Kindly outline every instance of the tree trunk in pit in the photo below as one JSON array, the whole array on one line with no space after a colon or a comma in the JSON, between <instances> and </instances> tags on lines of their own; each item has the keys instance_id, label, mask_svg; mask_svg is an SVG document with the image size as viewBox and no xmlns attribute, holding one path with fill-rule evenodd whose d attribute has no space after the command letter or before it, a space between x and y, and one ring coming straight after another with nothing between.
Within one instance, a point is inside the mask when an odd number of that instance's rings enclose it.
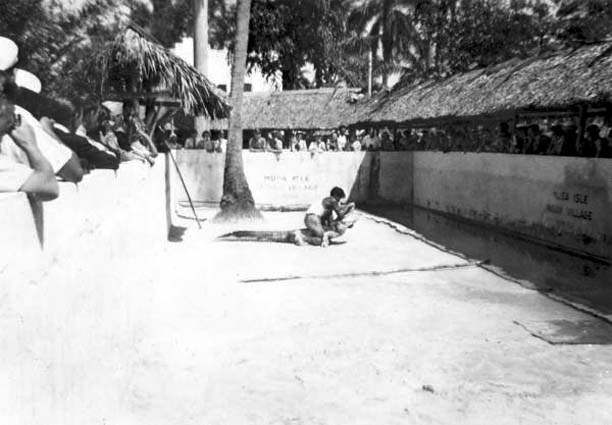
<instances>
[{"instance_id":1,"label":"tree trunk in pit","mask_svg":"<svg viewBox=\"0 0 612 425\"><path fill-rule=\"evenodd\" d=\"M262 215L255 207L254 200L244 173L242 154L242 123L241 116L243 100L244 82L246 70L246 61L249 30L250 10L251 0L238 0L236 13L237 25L234 60L232 66L231 98L232 109L229 122L229 131L224 172L223 195L220 205L221 211L213 220L217 222L226 221L235 221L245 219L261 219Z\"/></svg>"}]
</instances>

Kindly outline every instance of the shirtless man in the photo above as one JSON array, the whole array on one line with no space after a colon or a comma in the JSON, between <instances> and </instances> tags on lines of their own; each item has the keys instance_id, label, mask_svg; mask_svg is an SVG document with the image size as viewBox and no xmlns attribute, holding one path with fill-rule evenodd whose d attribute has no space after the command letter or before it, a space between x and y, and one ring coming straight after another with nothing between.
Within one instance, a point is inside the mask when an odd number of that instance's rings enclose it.
<instances>
[{"instance_id":1,"label":"shirtless man","mask_svg":"<svg viewBox=\"0 0 612 425\"><path fill-rule=\"evenodd\" d=\"M329 245L331 239L341 236L351 225L344 222L343 219L354 210L356 204L352 203L344 204L343 202L346 197L345 191L338 187L334 187L331 191L329 196L324 198L319 202L312 204L306 213L304 220L306 227L311 235L303 235L299 230L295 234L295 240L298 245L302 245L308 243L325 247Z\"/></svg>"}]
</instances>

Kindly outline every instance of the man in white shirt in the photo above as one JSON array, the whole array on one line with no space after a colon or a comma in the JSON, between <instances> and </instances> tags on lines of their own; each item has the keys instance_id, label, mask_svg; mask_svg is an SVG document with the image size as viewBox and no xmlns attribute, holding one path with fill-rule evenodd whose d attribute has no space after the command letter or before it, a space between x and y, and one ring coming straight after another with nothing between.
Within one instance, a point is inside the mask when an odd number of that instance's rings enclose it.
<instances>
[{"instance_id":1,"label":"man in white shirt","mask_svg":"<svg viewBox=\"0 0 612 425\"><path fill-rule=\"evenodd\" d=\"M76 156L71 150L61 143L58 138L48 133L41 124L30 112L19 106L15 105L15 113L20 116L22 121L33 129L36 144L40 151L52 166L54 173L68 181L77 182L82 181L83 171ZM2 86L2 92L6 93L8 88L15 83L15 76L21 76L18 80L24 87L35 92L40 92L40 82L33 74L23 71L17 73L14 67L18 60L18 48L12 40L0 36L0 86ZM1 153L10 157L17 162L30 165L28 157L22 149L7 134L1 140L0 149Z\"/></svg>"},{"instance_id":2,"label":"man in white shirt","mask_svg":"<svg viewBox=\"0 0 612 425\"><path fill-rule=\"evenodd\" d=\"M363 149L372 151L373 150L380 150L381 144L380 139L377 134L376 130L373 128L371 128L369 134L366 135L363 139L362 147Z\"/></svg>"},{"instance_id":3,"label":"man in white shirt","mask_svg":"<svg viewBox=\"0 0 612 425\"><path fill-rule=\"evenodd\" d=\"M347 148L348 141L347 136L347 131L346 127L342 126L341 126L338 133L337 146L338 144L338 151L345 151Z\"/></svg>"},{"instance_id":4,"label":"man in white shirt","mask_svg":"<svg viewBox=\"0 0 612 425\"><path fill-rule=\"evenodd\" d=\"M56 198L59 193L59 188L50 163L43 156L36 145L34 132L27 124L20 122L14 112L13 106L5 97L0 97L0 137L8 137L22 150L32 168L14 161L8 157L0 154L0 192L15 192L20 191L33 194L42 200L50 200Z\"/></svg>"}]
</instances>

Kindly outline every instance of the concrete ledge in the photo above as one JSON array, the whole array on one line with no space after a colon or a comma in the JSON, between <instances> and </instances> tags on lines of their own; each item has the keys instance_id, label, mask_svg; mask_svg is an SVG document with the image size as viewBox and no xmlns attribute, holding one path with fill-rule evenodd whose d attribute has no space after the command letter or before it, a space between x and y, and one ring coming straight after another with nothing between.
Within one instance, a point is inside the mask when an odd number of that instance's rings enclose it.
<instances>
[{"instance_id":1,"label":"concrete ledge","mask_svg":"<svg viewBox=\"0 0 612 425\"><path fill-rule=\"evenodd\" d=\"M131 249L165 241L167 233L165 205L165 160L161 156L153 168L138 162L123 163L117 172L110 170L96 170L85 176L82 182L77 185L70 183L60 183L60 196L54 201L43 203L30 203L26 195L21 193L0 195L0 225L2 229L2 243L0 247L0 278L42 280L50 268L72 262L80 262L89 254L103 261L114 256L121 255ZM38 236L35 217L39 219L41 241Z\"/></svg>"}]
</instances>

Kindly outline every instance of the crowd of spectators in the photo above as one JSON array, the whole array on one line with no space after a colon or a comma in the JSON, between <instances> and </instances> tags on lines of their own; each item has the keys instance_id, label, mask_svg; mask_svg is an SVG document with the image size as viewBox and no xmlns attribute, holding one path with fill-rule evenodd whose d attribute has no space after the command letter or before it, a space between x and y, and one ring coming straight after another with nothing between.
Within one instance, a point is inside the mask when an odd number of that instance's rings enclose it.
<instances>
[{"instance_id":1,"label":"crowd of spectators","mask_svg":"<svg viewBox=\"0 0 612 425\"><path fill-rule=\"evenodd\" d=\"M58 180L78 183L90 169L117 169L123 161L138 161L153 165L160 150L167 149L200 149L209 153L224 153L227 148L226 132L205 131L199 135L195 129L180 137L171 121L150 134L141 117L140 105L136 99L123 102L107 101L76 113L57 114L57 103L40 95L42 87L40 80L34 75L16 67L19 60L19 47L10 39L0 37L0 174L0 192L28 192L46 201L58 196ZM248 149L253 152L269 152L280 154L285 151L307 152L313 155L326 152L361 151L401 151L486 152L531 155L550 155L612 158L612 129L603 122L588 122L583 131L576 123L549 122L488 125L451 125L423 128L379 128L359 129L342 126L333 131L255 131L248 134Z\"/></svg>"},{"instance_id":2,"label":"crowd of spectators","mask_svg":"<svg viewBox=\"0 0 612 425\"><path fill-rule=\"evenodd\" d=\"M262 132L256 129L248 139L248 149L253 152L263 152L300 151L313 153L351 151L429 151L452 152L482 152L533 155L552 155L608 158L612 157L612 129L592 123L586 126L583 138L579 137L578 126L555 123L548 125L537 124L517 125L513 131L507 123L503 122L496 127L476 126L447 126L443 128L388 128L350 129L344 126L325 133L317 131L276 131Z\"/></svg>"},{"instance_id":3,"label":"crowd of spectators","mask_svg":"<svg viewBox=\"0 0 612 425\"><path fill-rule=\"evenodd\" d=\"M198 137L198 133L195 129L191 129L182 143L181 144L180 139L175 133L172 139L172 148L177 149L198 149L206 151L208 153L222 153L226 151L227 145L227 140L224 136L224 132L213 130L212 132L206 130L202 132L200 137Z\"/></svg>"},{"instance_id":4,"label":"crowd of spectators","mask_svg":"<svg viewBox=\"0 0 612 425\"><path fill-rule=\"evenodd\" d=\"M69 107L62 108L59 102L40 96L42 86L40 80L33 74L16 67L19 60L19 47L9 38L0 37L0 192L25 192L41 200L51 200L59 195L58 181L78 183L90 169L117 169L124 161L139 161L153 165L158 154L158 150L140 117L138 103L133 101L119 102L106 102L75 114ZM60 114L61 109L68 110L68 114Z\"/></svg>"}]
</instances>

